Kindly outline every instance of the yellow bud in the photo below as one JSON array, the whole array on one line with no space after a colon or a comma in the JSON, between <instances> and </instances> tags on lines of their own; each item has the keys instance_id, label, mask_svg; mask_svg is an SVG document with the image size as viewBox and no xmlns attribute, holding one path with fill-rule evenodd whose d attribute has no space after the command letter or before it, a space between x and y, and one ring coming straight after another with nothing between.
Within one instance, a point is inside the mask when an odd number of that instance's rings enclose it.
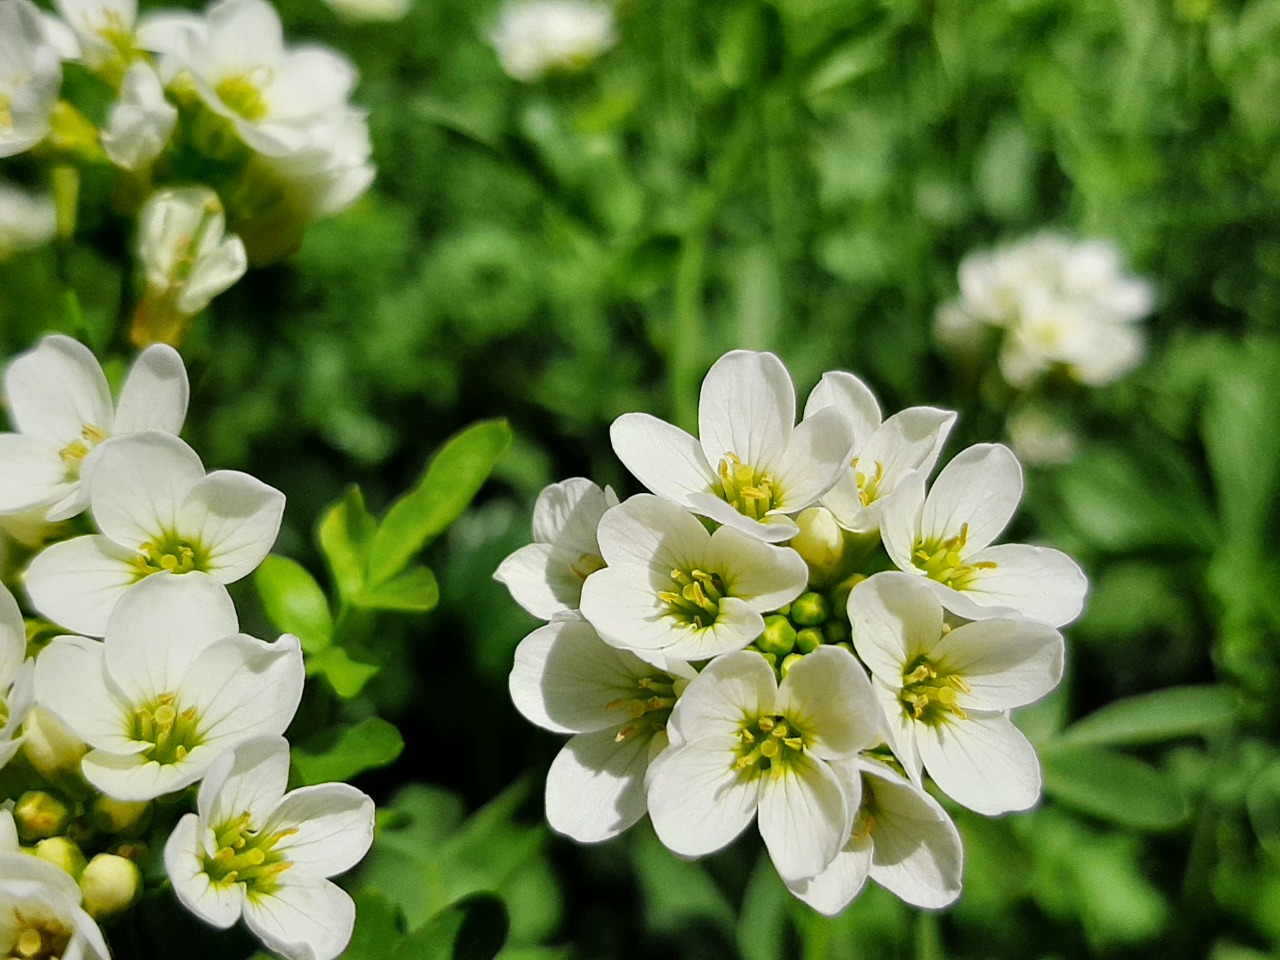
<instances>
[{"instance_id":1,"label":"yellow bud","mask_svg":"<svg viewBox=\"0 0 1280 960\"><path fill-rule=\"evenodd\" d=\"M46 780L55 781L68 774L78 774L81 760L87 751L87 745L73 734L56 716L36 704L29 712L23 725L24 739L23 749L29 762Z\"/></svg>"},{"instance_id":2,"label":"yellow bud","mask_svg":"<svg viewBox=\"0 0 1280 960\"><path fill-rule=\"evenodd\" d=\"M799 553L809 567L811 583L826 584L838 578L845 559L845 532L839 527L830 511L823 507L811 507L801 512L795 519L801 531L790 540L788 545Z\"/></svg>"},{"instance_id":3,"label":"yellow bud","mask_svg":"<svg viewBox=\"0 0 1280 960\"><path fill-rule=\"evenodd\" d=\"M151 807L150 802L140 802L124 801L100 795L93 803L92 818L95 828L103 833L121 836L128 835L136 835L146 823L146 819Z\"/></svg>"},{"instance_id":4,"label":"yellow bud","mask_svg":"<svg viewBox=\"0 0 1280 960\"><path fill-rule=\"evenodd\" d=\"M84 908L93 918L98 919L116 914L128 908L135 900L141 891L142 879L139 869L132 861L114 854L99 854L92 859L84 869L79 881L84 900Z\"/></svg>"},{"instance_id":5,"label":"yellow bud","mask_svg":"<svg viewBox=\"0 0 1280 960\"><path fill-rule=\"evenodd\" d=\"M68 804L53 794L40 790L25 792L18 800L13 811L14 820L20 840L28 843L58 835L64 832L71 819L73 812Z\"/></svg>"},{"instance_id":6,"label":"yellow bud","mask_svg":"<svg viewBox=\"0 0 1280 960\"><path fill-rule=\"evenodd\" d=\"M74 878L78 879L86 865L85 857L79 846L67 837L58 836L39 841L35 846L35 856L62 869Z\"/></svg>"}]
</instances>

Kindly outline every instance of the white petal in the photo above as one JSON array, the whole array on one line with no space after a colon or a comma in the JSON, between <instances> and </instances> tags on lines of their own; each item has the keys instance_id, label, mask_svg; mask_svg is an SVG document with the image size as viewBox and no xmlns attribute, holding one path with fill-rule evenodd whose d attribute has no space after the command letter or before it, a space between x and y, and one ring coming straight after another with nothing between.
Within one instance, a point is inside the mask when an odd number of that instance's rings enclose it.
<instances>
[{"instance_id":1,"label":"white petal","mask_svg":"<svg viewBox=\"0 0 1280 960\"><path fill-rule=\"evenodd\" d=\"M142 352L132 366L123 386L116 413L115 432L119 434L156 430L176 434L180 431L185 418L189 395L188 379L183 361L175 349L165 344L153 344Z\"/></svg>"},{"instance_id":2,"label":"white petal","mask_svg":"<svg viewBox=\"0 0 1280 960\"><path fill-rule=\"evenodd\" d=\"M833 485L848 467L853 447L852 433L848 425L834 409L819 411L802 422L792 433L784 453L774 467L774 475L782 500L775 509L785 513L795 513L817 502Z\"/></svg>"},{"instance_id":3,"label":"white petal","mask_svg":"<svg viewBox=\"0 0 1280 960\"><path fill-rule=\"evenodd\" d=\"M662 843L679 855L693 857L709 854L727 845L749 825L757 808L759 790L758 781L743 778L735 767L737 737L714 733L680 747L672 746L651 763L647 787L648 810L655 830Z\"/></svg>"},{"instance_id":4,"label":"white petal","mask_svg":"<svg viewBox=\"0 0 1280 960\"><path fill-rule=\"evenodd\" d=\"M627 469L647 488L657 494L677 502L683 502L689 493L711 490L715 475L697 440L679 428L644 413L627 413L616 419L609 430L614 453Z\"/></svg>"},{"instance_id":5,"label":"white petal","mask_svg":"<svg viewBox=\"0 0 1280 960\"><path fill-rule=\"evenodd\" d=\"M852 841L837 854L828 867L815 877L788 882L787 886L796 897L824 916L834 917L844 910L860 892L865 883L870 868L872 847L869 837L856 841Z\"/></svg>"},{"instance_id":6,"label":"white petal","mask_svg":"<svg viewBox=\"0 0 1280 960\"><path fill-rule=\"evenodd\" d=\"M816 876L831 863L847 837L850 814L847 798L838 778L827 764L805 752L792 760L785 773L762 776L759 803L759 828L774 865L785 882Z\"/></svg>"},{"instance_id":7,"label":"white petal","mask_svg":"<svg viewBox=\"0 0 1280 960\"><path fill-rule=\"evenodd\" d=\"M35 684L37 703L53 713L81 739L96 747L125 752L137 749L129 734L132 724L132 708L105 675L103 644L84 637L56 637L36 660Z\"/></svg>"},{"instance_id":8,"label":"white petal","mask_svg":"<svg viewBox=\"0 0 1280 960\"><path fill-rule=\"evenodd\" d=\"M136 553L118 545L102 535L86 535L50 545L35 556L26 572L25 585L34 607L48 619L80 634L99 637L105 634L110 617L118 602L138 580L138 568L132 563Z\"/></svg>"},{"instance_id":9,"label":"white petal","mask_svg":"<svg viewBox=\"0 0 1280 960\"><path fill-rule=\"evenodd\" d=\"M984 605L1011 607L1026 616L1060 628L1079 616L1087 589L1087 581L1082 570L1068 555L1056 549L1019 544L1002 544L989 547L969 558L969 562L991 562L997 565L994 569L979 569L973 581L964 591L974 602Z\"/></svg>"},{"instance_id":10,"label":"white petal","mask_svg":"<svg viewBox=\"0 0 1280 960\"><path fill-rule=\"evenodd\" d=\"M198 546L197 556L203 551L206 558L206 571L222 583L231 583L251 573L269 553L277 537L285 506L285 494L246 474L234 471L215 471L195 484L184 499L178 513L177 528L181 537Z\"/></svg>"},{"instance_id":11,"label":"white petal","mask_svg":"<svg viewBox=\"0 0 1280 960\"><path fill-rule=\"evenodd\" d=\"M804 419L808 419L819 410L830 407L838 411L849 426L855 448L860 448L876 430L880 426L882 417L879 405L872 391L858 377L843 371L833 371L824 374L809 396L804 409Z\"/></svg>"},{"instance_id":12,"label":"white petal","mask_svg":"<svg viewBox=\"0 0 1280 960\"><path fill-rule=\"evenodd\" d=\"M963 870L963 851L959 834L948 815L933 798L883 765L864 762L863 768L875 805L870 836L874 849L870 870L871 878L913 906L934 909L948 905L960 895Z\"/></svg>"},{"instance_id":13,"label":"white petal","mask_svg":"<svg viewBox=\"0 0 1280 960\"><path fill-rule=\"evenodd\" d=\"M670 659L688 662L704 660L741 650L759 636L764 630L763 617L745 602L733 597L726 597L720 601L716 620L709 627L699 628L692 623L673 628L670 642L661 648L663 654Z\"/></svg>"},{"instance_id":14,"label":"white petal","mask_svg":"<svg viewBox=\"0 0 1280 960\"><path fill-rule=\"evenodd\" d=\"M879 462L883 467L882 495L892 490L898 479L907 472L914 470L925 476L931 472L957 417L956 412L928 407L911 407L888 418L880 429L858 453L860 465L874 472L874 464Z\"/></svg>"},{"instance_id":15,"label":"white petal","mask_svg":"<svg viewBox=\"0 0 1280 960\"><path fill-rule=\"evenodd\" d=\"M680 623L668 613L667 605L657 599L657 588L638 578L634 568L611 567L592 574L583 585L580 613L592 624L603 640L613 646L640 651L659 650L680 638Z\"/></svg>"},{"instance_id":16,"label":"white petal","mask_svg":"<svg viewBox=\"0 0 1280 960\"><path fill-rule=\"evenodd\" d=\"M879 523L880 534L887 553L900 569L915 573L917 569L914 564L912 555L922 531L923 513L926 500L924 475L914 471L908 473L900 479L893 494L882 502Z\"/></svg>"},{"instance_id":17,"label":"white petal","mask_svg":"<svg viewBox=\"0 0 1280 960\"><path fill-rule=\"evenodd\" d=\"M41 437L10 433L0 433L0 463L5 464L0 474L0 514L13 514L55 503L77 491L78 482L73 479L69 480L67 466L60 457L61 442Z\"/></svg>"},{"instance_id":18,"label":"white petal","mask_svg":"<svg viewBox=\"0 0 1280 960\"><path fill-rule=\"evenodd\" d=\"M942 672L959 674L971 689L960 696L959 702L963 709L1002 710L1024 705L1039 699L1055 687L1061 678L1063 669L1064 643L1058 631L1041 622L1023 619L991 619L965 624L952 630L938 641L930 657Z\"/></svg>"},{"instance_id":19,"label":"white petal","mask_svg":"<svg viewBox=\"0 0 1280 960\"><path fill-rule=\"evenodd\" d=\"M894 571L886 571L875 575L855 586L850 594L847 607L855 650L877 678L894 688L901 687L904 667L923 652L932 648L942 634L943 610L922 577Z\"/></svg>"},{"instance_id":20,"label":"white petal","mask_svg":"<svg viewBox=\"0 0 1280 960\"><path fill-rule=\"evenodd\" d=\"M149 703L160 695L173 693L180 688L192 665L211 644L238 632L237 614L225 586L201 573L177 575L161 573L149 577L130 589L117 605L106 627L106 664L109 674L133 703Z\"/></svg>"},{"instance_id":21,"label":"white petal","mask_svg":"<svg viewBox=\"0 0 1280 960\"><path fill-rule=\"evenodd\" d=\"M158 431L148 431L113 439L102 446L93 472L90 494L94 518L102 532L122 546L135 549L177 528L178 511L187 494L205 475L203 465L194 451L176 436Z\"/></svg>"},{"instance_id":22,"label":"white petal","mask_svg":"<svg viewBox=\"0 0 1280 960\"><path fill-rule=\"evenodd\" d=\"M1023 493L1022 471L1016 457L1009 448L999 444L979 444L965 449L943 468L930 490L925 503L921 524L925 539L947 539L958 535L963 525L968 525L965 556L988 545L1004 530L1015 511Z\"/></svg>"},{"instance_id":23,"label":"white petal","mask_svg":"<svg viewBox=\"0 0 1280 960\"><path fill-rule=\"evenodd\" d=\"M641 493L607 511L599 523L597 535L601 555L609 567L630 566L654 571L656 576L669 580L669 571L676 567L686 570L706 564L705 556L711 537L700 521L686 509L656 496Z\"/></svg>"},{"instance_id":24,"label":"white petal","mask_svg":"<svg viewBox=\"0 0 1280 960\"><path fill-rule=\"evenodd\" d=\"M198 781L217 754L203 747L196 747L183 760L163 764L150 760L141 753L123 754L96 749L89 752L81 762L82 773L87 781L107 796L126 801L142 801L151 800L180 790Z\"/></svg>"},{"instance_id":25,"label":"white petal","mask_svg":"<svg viewBox=\"0 0 1280 960\"><path fill-rule=\"evenodd\" d=\"M782 462L795 422L795 388L785 366L774 354L737 350L725 354L711 368L702 383L699 404L699 440L708 464L715 464L728 453L736 455L740 461L758 469L774 469Z\"/></svg>"},{"instance_id":26,"label":"white petal","mask_svg":"<svg viewBox=\"0 0 1280 960\"><path fill-rule=\"evenodd\" d=\"M761 715L776 713L777 683L774 672L761 655L750 651L739 651L713 659L687 687L676 703L668 723L668 732L674 745L682 745L699 738L711 735L723 738L736 738L743 722Z\"/></svg>"},{"instance_id":27,"label":"white petal","mask_svg":"<svg viewBox=\"0 0 1280 960\"><path fill-rule=\"evenodd\" d=\"M754 538L770 543L782 543L797 535L799 528L791 519L781 514L769 513L763 522L739 513L731 504L711 493L690 493L685 499L685 503L691 510L716 522L740 531Z\"/></svg>"},{"instance_id":28,"label":"white petal","mask_svg":"<svg viewBox=\"0 0 1280 960\"><path fill-rule=\"evenodd\" d=\"M916 724L918 745L925 768L941 790L958 803L974 811L988 816L1032 807L1039 798L1041 783L1040 767L1033 747L1004 713L986 714L971 711L966 719L935 725Z\"/></svg>"},{"instance_id":29,"label":"white petal","mask_svg":"<svg viewBox=\"0 0 1280 960\"><path fill-rule=\"evenodd\" d=\"M786 717L790 725L804 736L806 751L825 760L849 757L876 744L880 734L879 713L866 672L851 653L839 647L822 646L793 665L779 687L777 712Z\"/></svg>"},{"instance_id":30,"label":"white petal","mask_svg":"<svg viewBox=\"0 0 1280 960\"><path fill-rule=\"evenodd\" d=\"M372 799L360 790L346 783L327 783L300 788L289 793L274 807L261 829L268 834L291 829L297 831L277 844L276 849L285 854L298 870L309 875L332 876L349 870L364 857L373 841L375 808Z\"/></svg>"},{"instance_id":31,"label":"white petal","mask_svg":"<svg viewBox=\"0 0 1280 960\"><path fill-rule=\"evenodd\" d=\"M179 700L186 706L195 706L201 720L199 731L205 743L225 749L257 736L282 734L295 714L303 690L304 668L300 645L296 637L284 635L276 643L269 643L239 633L208 646L193 662L183 682Z\"/></svg>"},{"instance_id":32,"label":"white petal","mask_svg":"<svg viewBox=\"0 0 1280 960\"><path fill-rule=\"evenodd\" d=\"M913 783L923 785L923 764L917 742L917 724L907 714L899 698L900 687L891 687L874 678L872 684L873 692L881 709L881 715L884 722L883 729L887 743Z\"/></svg>"},{"instance_id":33,"label":"white petal","mask_svg":"<svg viewBox=\"0 0 1280 960\"><path fill-rule=\"evenodd\" d=\"M700 567L720 574L729 595L746 601L751 608L761 613L781 608L804 592L808 578L808 566L795 550L773 546L728 527L721 527L714 532L704 552Z\"/></svg>"},{"instance_id":34,"label":"white petal","mask_svg":"<svg viewBox=\"0 0 1280 960\"><path fill-rule=\"evenodd\" d=\"M188 813L174 827L165 845L164 860L166 873L179 899L186 908L205 921L221 929L228 929L240 918L244 902L244 885L237 883L212 883L204 868L204 843L200 833L204 830L196 814Z\"/></svg>"},{"instance_id":35,"label":"white petal","mask_svg":"<svg viewBox=\"0 0 1280 960\"><path fill-rule=\"evenodd\" d=\"M109 388L98 361L87 347L66 336L52 335L46 337L33 349L15 359L5 374L5 390L8 398L10 420L21 433L39 436L65 445L80 438L85 427L91 425L109 435L113 426L112 406Z\"/></svg>"},{"instance_id":36,"label":"white petal","mask_svg":"<svg viewBox=\"0 0 1280 960\"><path fill-rule=\"evenodd\" d=\"M581 843L595 843L610 839L636 823L646 812L645 781L653 735L630 736L618 743L614 729L574 736L558 754L548 771L546 785L546 817L551 828Z\"/></svg>"},{"instance_id":37,"label":"white petal","mask_svg":"<svg viewBox=\"0 0 1280 960\"><path fill-rule=\"evenodd\" d=\"M580 606L582 588L585 578L574 571L581 557L542 543L532 543L520 548L503 560L493 578L506 585L512 596L521 607L539 619L550 620L558 614L577 610Z\"/></svg>"},{"instance_id":38,"label":"white petal","mask_svg":"<svg viewBox=\"0 0 1280 960\"><path fill-rule=\"evenodd\" d=\"M23 617L16 601L7 588L0 584L0 691L7 690L16 677L25 659L27 643Z\"/></svg>"},{"instance_id":39,"label":"white petal","mask_svg":"<svg viewBox=\"0 0 1280 960\"><path fill-rule=\"evenodd\" d=\"M201 822L215 828L247 812L255 828L261 825L284 795L287 788L290 759L288 742L282 736L268 736L250 739L223 754L208 768L197 799Z\"/></svg>"},{"instance_id":40,"label":"white petal","mask_svg":"<svg viewBox=\"0 0 1280 960\"><path fill-rule=\"evenodd\" d=\"M595 532L600 519L609 507L616 505L598 485L588 479L576 477L545 487L538 496L533 513L533 534L535 542L549 544L564 542L567 548L571 545L586 552L595 552L596 537Z\"/></svg>"},{"instance_id":41,"label":"white petal","mask_svg":"<svg viewBox=\"0 0 1280 960\"><path fill-rule=\"evenodd\" d=\"M286 882L270 894L247 897L244 913L248 926L270 950L289 960L334 960L349 943L355 920L355 906L349 895L330 881L305 875L287 877Z\"/></svg>"}]
</instances>

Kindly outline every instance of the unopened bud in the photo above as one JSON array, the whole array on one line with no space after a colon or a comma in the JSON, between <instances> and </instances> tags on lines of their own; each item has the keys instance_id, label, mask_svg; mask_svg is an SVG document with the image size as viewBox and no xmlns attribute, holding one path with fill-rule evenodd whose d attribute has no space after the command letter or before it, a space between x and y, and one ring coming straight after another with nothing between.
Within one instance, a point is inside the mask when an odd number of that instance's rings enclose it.
<instances>
[{"instance_id":1,"label":"unopened bud","mask_svg":"<svg viewBox=\"0 0 1280 960\"><path fill-rule=\"evenodd\" d=\"M24 738L23 749L32 766L47 780L55 781L68 774L78 774L81 760L87 751L87 745L77 737L53 714L37 704L30 709L23 726Z\"/></svg>"},{"instance_id":2,"label":"unopened bud","mask_svg":"<svg viewBox=\"0 0 1280 960\"><path fill-rule=\"evenodd\" d=\"M84 869L79 882L84 901L84 908L95 920L116 914L128 908L135 900L141 891L142 881L141 873L137 865L130 860L117 855L103 853L94 857Z\"/></svg>"},{"instance_id":3,"label":"unopened bud","mask_svg":"<svg viewBox=\"0 0 1280 960\"><path fill-rule=\"evenodd\" d=\"M829 615L830 611L826 598L817 592L807 592L796 599L792 605L791 619L797 624L804 626L817 626L823 623Z\"/></svg>"},{"instance_id":4,"label":"unopened bud","mask_svg":"<svg viewBox=\"0 0 1280 960\"><path fill-rule=\"evenodd\" d=\"M824 636L825 642L834 644L845 643L851 640L851 631L849 623L842 619L830 619L823 624L821 629Z\"/></svg>"},{"instance_id":5,"label":"unopened bud","mask_svg":"<svg viewBox=\"0 0 1280 960\"><path fill-rule=\"evenodd\" d=\"M797 632L796 649L803 654L811 653L823 643L824 637L823 631L815 627L806 627Z\"/></svg>"},{"instance_id":6,"label":"unopened bud","mask_svg":"<svg viewBox=\"0 0 1280 960\"><path fill-rule=\"evenodd\" d=\"M15 805L13 813L18 835L23 842L30 843L63 833L71 819L73 811L66 802L46 791L36 790L24 792Z\"/></svg>"},{"instance_id":7,"label":"unopened bud","mask_svg":"<svg viewBox=\"0 0 1280 960\"><path fill-rule=\"evenodd\" d=\"M830 511L823 507L811 507L801 512L795 519L801 531L790 540L788 545L799 553L809 567L811 582L823 584L829 583L840 573L845 557L845 535Z\"/></svg>"},{"instance_id":8,"label":"unopened bud","mask_svg":"<svg viewBox=\"0 0 1280 960\"><path fill-rule=\"evenodd\" d=\"M119 800L100 795L93 803L91 816L94 827L100 832L119 836L136 835L146 826L146 819L152 806L149 801L136 802Z\"/></svg>"},{"instance_id":9,"label":"unopened bud","mask_svg":"<svg viewBox=\"0 0 1280 960\"><path fill-rule=\"evenodd\" d=\"M39 841L35 846L35 857L60 868L77 880L86 866L86 859L79 846L67 837L59 836Z\"/></svg>"},{"instance_id":10,"label":"unopened bud","mask_svg":"<svg viewBox=\"0 0 1280 960\"><path fill-rule=\"evenodd\" d=\"M755 645L762 651L779 655L786 655L793 650L796 639L796 631L788 619L784 616L774 614L765 618L765 629Z\"/></svg>"},{"instance_id":11,"label":"unopened bud","mask_svg":"<svg viewBox=\"0 0 1280 960\"><path fill-rule=\"evenodd\" d=\"M780 677L785 678L791 668L803 659L803 654L793 653L784 658L781 663L779 669Z\"/></svg>"}]
</instances>

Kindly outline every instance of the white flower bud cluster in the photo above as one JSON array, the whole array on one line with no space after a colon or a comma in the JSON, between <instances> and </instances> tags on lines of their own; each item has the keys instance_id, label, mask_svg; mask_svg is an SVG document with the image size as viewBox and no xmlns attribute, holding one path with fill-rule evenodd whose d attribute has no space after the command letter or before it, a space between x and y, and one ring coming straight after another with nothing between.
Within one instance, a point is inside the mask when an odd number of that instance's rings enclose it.
<instances>
[{"instance_id":1,"label":"white flower bud cluster","mask_svg":"<svg viewBox=\"0 0 1280 960\"><path fill-rule=\"evenodd\" d=\"M1106 240L1077 241L1046 231L1009 245L965 256L959 268L960 297L938 308L935 330L941 344L961 352L980 349L988 330L1000 333L998 364L1004 378L1013 388L1028 389L1054 369L1087 386L1100 386L1112 382L1139 365L1145 352L1145 340L1137 322L1153 310L1156 292L1150 282L1126 274L1119 250Z\"/></svg>"},{"instance_id":2,"label":"white flower bud cluster","mask_svg":"<svg viewBox=\"0 0 1280 960\"><path fill-rule=\"evenodd\" d=\"M0 517L33 518L47 525L45 540L18 577L32 608L64 631L28 657L27 623L12 593L0 585L0 768L23 753L43 789L27 789L0 818L0 956L108 956L95 921L123 912L140 896L143 876L135 862L162 845L167 876L183 905L214 926L229 927L241 917L269 949L291 960L331 960L344 950L354 927L351 898L327 878L358 863L372 843L374 806L369 797L345 784L322 784L286 793L290 747L283 737L301 701L306 670L299 640L288 634L271 643L243 634L227 584L247 576L263 561L276 539L286 500L281 492L242 472L206 470L198 455L178 437L188 408L188 378L179 354L166 344L149 346L135 361L116 400L93 353L70 337L50 336L8 365L3 381L13 432L0 433ZM198 811L185 815L167 836L151 828L153 801L173 802L198 783ZM74 536L65 522L87 510L97 532Z\"/></svg>"},{"instance_id":3,"label":"white flower bud cluster","mask_svg":"<svg viewBox=\"0 0 1280 960\"><path fill-rule=\"evenodd\" d=\"M701 386L698 438L647 414L624 414L610 435L618 458L652 491L623 500L580 477L544 489L534 509L534 542L506 558L495 575L526 610L547 622L518 646L509 687L517 708L536 725L572 736L547 773L546 813L553 829L588 844L614 837L648 814L662 843L681 856L698 857L726 846L755 819L775 868L795 895L826 915L842 911L869 877L916 906L941 907L959 896L963 857L959 835L946 812L925 790L926 777L955 802L985 815L1027 809L1040 797L1040 770L1033 748L1010 721L1010 710L1037 700L1059 683L1063 665L1062 627L1081 613L1087 583L1077 564L1056 549L996 542L1023 495L1021 469L1008 448L984 443L961 451L928 483L956 414L920 406L884 418L871 391L850 373L828 372L810 395L798 425L791 376L774 355L735 350L715 363Z\"/></svg>"}]
</instances>

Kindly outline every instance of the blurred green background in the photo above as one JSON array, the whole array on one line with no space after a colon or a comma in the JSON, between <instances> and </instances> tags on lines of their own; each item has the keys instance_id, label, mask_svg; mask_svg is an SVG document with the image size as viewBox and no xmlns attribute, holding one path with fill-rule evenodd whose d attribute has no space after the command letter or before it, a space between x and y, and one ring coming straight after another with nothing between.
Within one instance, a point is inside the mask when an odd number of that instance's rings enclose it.
<instances>
[{"instance_id":1,"label":"blurred green background","mask_svg":"<svg viewBox=\"0 0 1280 960\"><path fill-rule=\"evenodd\" d=\"M279 551L321 573L313 532L323 510L356 481L376 514L410 484L442 440L478 418L508 417L516 440L472 508L428 552L442 600L428 616L386 618L353 657L383 669L336 709L351 723L379 714L398 726L407 745L395 764L356 780L386 805L378 848L347 886L360 892L361 921L349 957L380 956L377 932L401 911L411 927L470 891L496 890L510 915L509 960L584 958L1175 957L1250 960L1280 956L1280 516L1280 0L631 0L617 5L619 44L581 72L526 86L506 77L484 38L498 8L469 0L417 0L401 23L346 23L318 0L281 0L288 37L325 42L358 63L380 176L350 212L312 227L297 257L251 274L213 304L184 348L195 387L186 434L209 466L245 469L289 494ZM789 365L802 397L826 369L851 369L875 388L887 412L923 402L961 411L948 452L1003 437L1009 412L1030 405L1076 431L1079 450L1067 464L1031 470L1015 537L1055 544L1080 560L1093 584L1085 618L1068 630L1069 673L1060 690L1019 718L1045 764L1046 802L1033 812L990 820L955 809L967 851L965 893L951 910L924 915L871 888L840 919L827 922L790 899L751 835L704 863L680 863L642 826L614 843L586 849L551 836L541 822L541 781L560 740L526 725L505 694L513 648L535 624L490 577L501 558L530 539L531 502L544 484L576 474L638 493L610 452L608 423L638 409L691 426L701 375L723 351L738 347L773 350ZM1119 384L1094 392L1053 383L1033 397L1013 396L990 367L951 364L930 339L935 307L954 295L962 255L1046 227L1114 240L1159 291L1147 362ZM126 280L119 265L128 236L109 214L108 185L88 181L80 241L66 263L96 347L112 344ZM0 342L9 357L48 330L67 329L54 256L45 249L0 263ZM5 178L31 182L36 170L21 157L4 163ZM238 933L209 949L250 952Z\"/></svg>"}]
</instances>

